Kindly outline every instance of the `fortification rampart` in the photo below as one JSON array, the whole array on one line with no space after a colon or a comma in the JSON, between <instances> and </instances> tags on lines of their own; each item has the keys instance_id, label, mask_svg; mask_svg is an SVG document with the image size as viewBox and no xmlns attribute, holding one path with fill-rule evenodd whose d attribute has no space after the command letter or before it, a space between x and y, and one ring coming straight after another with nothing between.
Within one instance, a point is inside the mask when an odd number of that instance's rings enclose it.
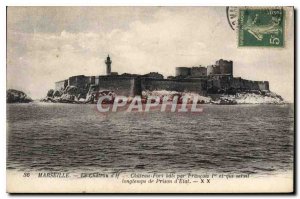
<instances>
[{"instance_id":1,"label":"fortification rampart","mask_svg":"<svg viewBox=\"0 0 300 199\"><path fill-rule=\"evenodd\" d=\"M113 92L118 95L129 96L141 95L140 82L140 78L134 77L120 77L112 78L101 76L99 76L98 79L98 83L96 86L98 91L108 90Z\"/></svg>"},{"instance_id":2,"label":"fortification rampart","mask_svg":"<svg viewBox=\"0 0 300 199\"><path fill-rule=\"evenodd\" d=\"M161 79L159 80L144 78L142 79L141 80L141 87L142 91L145 90L153 91L156 90L165 90L169 91L186 92L193 92L198 93L204 95L206 95L206 80L194 79L185 79L179 80Z\"/></svg>"},{"instance_id":3,"label":"fortification rampart","mask_svg":"<svg viewBox=\"0 0 300 199\"><path fill-rule=\"evenodd\" d=\"M69 77L67 80L60 81L55 83L56 90L62 90L69 86L76 86L79 92L84 96L89 90L91 86L98 91L104 90L108 90L120 95L128 96L141 95L142 91L149 90L149 91L160 90L183 92L194 92L203 95L210 94L229 93L235 93L241 91L256 91L269 90L269 82L265 81L252 81L233 77L233 62L220 59L213 65L206 67L199 66L195 67L176 67L176 76L164 79L163 75L156 72L151 72L145 75L131 74L125 73L121 75L111 72L110 67L111 61L108 55L107 62L106 60L108 75L102 76L86 76L82 75Z\"/></svg>"},{"instance_id":4,"label":"fortification rampart","mask_svg":"<svg viewBox=\"0 0 300 199\"><path fill-rule=\"evenodd\" d=\"M233 78L229 76L218 76L220 77L216 77L208 79L207 84L207 89L208 93L214 93L212 94L221 93L228 93L244 91L269 91L269 82L267 81L253 81L240 78Z\"/></svg>"}]
</instances>

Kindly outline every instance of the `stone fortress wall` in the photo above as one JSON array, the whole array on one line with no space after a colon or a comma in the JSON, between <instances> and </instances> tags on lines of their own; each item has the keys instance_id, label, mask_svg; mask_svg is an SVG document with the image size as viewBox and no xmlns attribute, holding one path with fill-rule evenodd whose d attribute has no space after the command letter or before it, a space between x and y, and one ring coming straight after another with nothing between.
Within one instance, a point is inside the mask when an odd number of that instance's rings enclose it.
<instances>
[{"instance_id":1,"label":"stone fortress wall","mask_svg":"<svg viewBox=\"0 0 300 199\"><path fill-rule=\"evenodd\" d=\"M235 78L236 77L220 76L214 76L216 77L209 78L207 81L207 92L212 94L219 93L226 93L252 91L269 91L269 82L267 81L254 81L243 79L239 77Z\"/></svg>"},{"instance_id":2,"label":"stone fortress wall","mask_svg":"<svg viewBox=\"0 0 300 199\"><path fill-rule=\"evenodd\" d=\"M87 76L81 75L77 76L73 76L67 79L55 83L55 90L63 90L69 86L73 86L77 87L80 93L87 94L92 85L94 90L101 91L112 91L117 94L127 96L141 95L143 91L165 90L169 91L186 92L194 92L205 96L211 94L227 93L231 94L236 92L245 91L269 91L269 81L256 81L246 80L239 77L233 77L233 62L220 59L213 65L206 67L201 66L189 67L176 67L176 76L171 76L166 79L160 74L156 72L152 72L144 75L130 74L126 73L119 75L115 72L111 72L111 66L109 65L107 69L110 73L108 75L96 76ZM108 56L107 60L111 60Z\"/></svg>"},{"instance_id":3,"label":"stone fortress wall","mask_svg":"<svg viewBox=\"0 0 300 199\"><path fill-rule=\"evenodd\" d=\"M207 94L206 89L206 80L202 79L160 79L146 78L142 78L141 81L141 87L142 91L146 91L165 90L169 91L186 92L191 92L198 93L202 95L206 95Z\"/></svg>"},{"instance_id":4,"label":"stone fortress wall","mask_svg":"<svg viewBox=\"0 0 300 199\"><path fill-rule=\"evenodd\" d=\"M207 68L202 66L198 66L200 67L177 67L176 70L176 77L196 77L207 76Z\"/></svg>"}]
</instances>

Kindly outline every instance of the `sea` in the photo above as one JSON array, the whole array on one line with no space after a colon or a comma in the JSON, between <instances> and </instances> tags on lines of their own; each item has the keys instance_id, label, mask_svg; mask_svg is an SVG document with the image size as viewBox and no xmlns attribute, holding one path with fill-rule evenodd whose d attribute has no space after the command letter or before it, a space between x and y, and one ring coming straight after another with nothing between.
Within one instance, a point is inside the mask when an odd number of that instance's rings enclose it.
<instances>
[{"instance_id":1,"label":"sea","mask_svg":"<svg viewBox=\"0 0 300 199\"><path fill-rule=\"evenodd\" d=\"M129 172L133 171L146 172L189 172L245 173L253 175L268 175L293 171L294 141L294 104L274 105L267 104L261 105L202 105L203 113L182 113L162 112L155 110L147 113L133 112L122 112L102 114L97 111L96 104L66 104L34 102L27 104L7 104L7 169L17 171L56 171L60 172L93 171L112 172L116 171Z\"/></svg>"}]
</instances>

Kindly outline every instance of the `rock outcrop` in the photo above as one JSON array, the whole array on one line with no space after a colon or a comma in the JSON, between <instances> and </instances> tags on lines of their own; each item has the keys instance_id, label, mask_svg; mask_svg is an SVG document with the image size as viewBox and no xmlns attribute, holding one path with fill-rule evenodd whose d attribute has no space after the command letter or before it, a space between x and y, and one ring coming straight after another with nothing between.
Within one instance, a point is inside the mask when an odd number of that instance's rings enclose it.
<instances>
[{"instance_id":1,"label":"rock outcrop","mask_svg":"<svg viewBox=\"0 0 300 199\"><path fill-rule=\"evenodd\" d=\"M144 97L151 96L158 96L162 97L165 96L169 96L169 98L171 98L176 95L182 96L186 96L190 98L197 97L197 98L201 103L210 104L225 105L246 104L282 104L286 103L282 97L272 92L268 91L239 92L233 95L226 94L222 94L203 96L200 95L195 93L186 92L182 92L168 91L163 90L161 91L143 91L143 95Z\"/></svg>"},{"instance_id":2,"label":"rock outcrop","mask_svg":"<svg viewBox=\"0 0 300 199\"><path fill-rule=\"evenodd\" d=\"M202 96L196 93L188 92L179 92L173 91L160 90L156 91L142 91L142 98L145 102L149 96L158 96L162 99L166 95L171 102L174 96L178 96L179 102L184 96L193 99L197 96L198 104L211 104L224 105L247 104L284 104L285 102L282 97L276 94L269 91L240 92L232 95L228 94L213 94L206 96ZM87 93L80 93L80 91L77 87L73 86L69 86L62 90L49 90L46 98L42 99L43 102L68 103L87 104L85 103L93 104L97 103L97 99L102 96L109 95L114 99L115 95L114 91L105 90L99 91L95 88L92 85Z\"/></svg>"},{"instance_id":3,"label":"rock outcrop","mask_svg":"<svg viewBox=\"0 0 300 199\"><path fill-rule=\"evenodd\" d=\"M76 103L78 102L78 98L80 95L80 94L77 87L73 86L69 86L64 89L66 90L55 90L51 89L47 92L47 96L45 98L41 99L42 102L46 102L61 103Z\"/></svg>"},{"instance_id":4,"label":"rock outcrop","mask_svg":"<svg viewBox=\"0 0 300 199\"><path fill-rule=\"evenodd\" d=\"M237 104L282 104L286 103L282 97L272 92L256 92L252 93L246 92L241 92L243 93L238 93L235 95L224 95L221 97L220 98L220 103L222 100L229 101L233 101Z\"/></svg>"},{"instance_id":5,"label":"rock outcrop","mask_svg":"<svg viewBox=\"0 0 300 199\"><path fill-rule=\"evenodd\" d=\"M12 89L8 89L6 95L6 102L9 103L28 103L34 101L29 97L23 92L18 90L16 90Z\"/></svg>"}]
</instances>

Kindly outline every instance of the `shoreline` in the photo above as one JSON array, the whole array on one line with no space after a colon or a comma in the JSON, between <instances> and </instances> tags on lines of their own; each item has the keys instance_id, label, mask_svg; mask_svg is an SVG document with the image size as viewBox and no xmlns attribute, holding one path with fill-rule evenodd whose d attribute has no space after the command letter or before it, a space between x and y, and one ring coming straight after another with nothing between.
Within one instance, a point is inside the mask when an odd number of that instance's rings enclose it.
<instances>
[{"instance_id":1,"label":"shoreline","mask_svg":"<svg viewBox=\"0 0 300 199\"><path fill-rule=\"evenodd\" d=\"M275 93L271 92L242 92L234 94L209 94L205 96L201 95L197 93L189 92L181 92L161 90L157 90L153 91L143 91L142 95L130 96L120 96L116 95L113 91L93 92L88 92L85 96L80 98L75 95L70 93L66 93L60 96L48 96L40 100L41 102L58 103L83 104L98 104L98 99L102 97L106 98L100 104L113 104L115 99L119 98L123 101L122 99L126 98L127 103L131 103L133 101L139 101L143 104L159 103L159 104L172 102L176 104L183 104L181 103L192 104L195 100L195 104L202 104L225 105L250 104L284 104L288 103L280 96Z\"/></svg>"}]
</instances>

